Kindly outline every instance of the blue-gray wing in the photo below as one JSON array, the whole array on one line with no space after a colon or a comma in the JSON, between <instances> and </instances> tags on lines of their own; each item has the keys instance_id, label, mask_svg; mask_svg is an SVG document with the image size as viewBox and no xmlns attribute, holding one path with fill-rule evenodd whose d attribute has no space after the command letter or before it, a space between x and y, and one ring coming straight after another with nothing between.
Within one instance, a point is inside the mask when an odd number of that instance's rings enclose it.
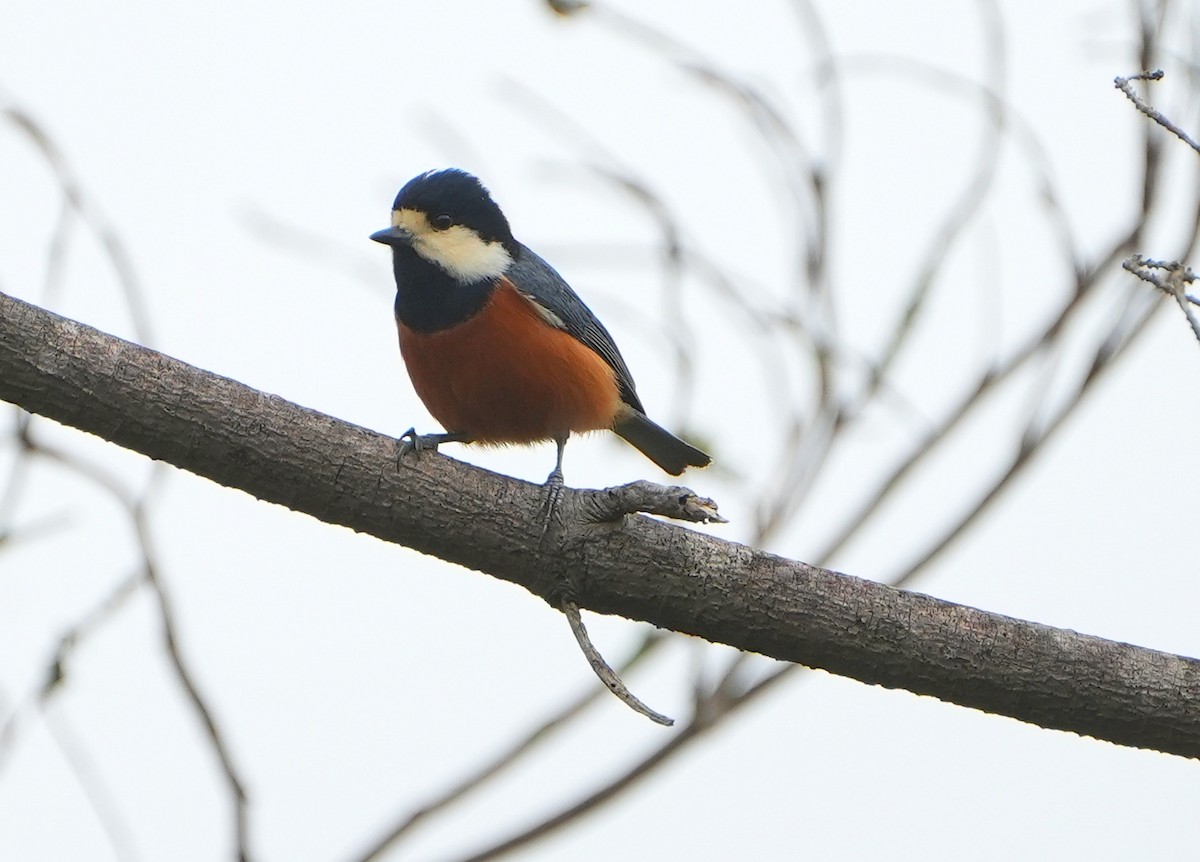
<instances>
[{"instance_id":1,"label":"blue-gray wing","mask_svg":"<svg viewBox=\"0 0 1200 862\"><path fill-rule=\"evenodd\" d=\"M622 401L641 413L645 412L638 397L632 376L611 335L561 276L536 253L521 244L519 256L505 274L520 292L535 303L546 320L564 330L598 354L614 370Z\"/></svg>"}]
</instances>

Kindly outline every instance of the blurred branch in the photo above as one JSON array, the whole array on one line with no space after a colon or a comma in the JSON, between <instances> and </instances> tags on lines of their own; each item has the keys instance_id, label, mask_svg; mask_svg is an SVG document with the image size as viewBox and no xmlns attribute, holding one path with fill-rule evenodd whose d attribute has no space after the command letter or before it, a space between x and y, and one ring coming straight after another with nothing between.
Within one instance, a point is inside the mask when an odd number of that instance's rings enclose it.
<instances>
[{"instance_id":1,"label":"blurred branch","mask_svg":"<svg viewBox=\"0 0 1200 862\"><path fill-rule=\"evenodd\" d=\"M520 109L588 153L587 169L635 203L654 223L660 236L654 248L661 261L665 318L657 331L659 339L670 345L675 372L675 411L685 422L694 399L696 378L690 345L695 343L693 328L684 312L685 302L683 287L685 243L681 233L680 220L667 202L650 184L603 145L590 130L575 122L556 106L518 82L508 81L504 90L505 96Z\"/></svg>"},{"instance_id":2,"label":"blurred branch","mask_svg":"<svg viewBox=\"0 0 1200 862\"><path fill-rule=\"evenodd\" d=\"M41 710L44 723L94 810L116 858L125 862L135 862L141 858L136 849L128 823L114 801L114 795L106 783L101 772L92 761L86 745L78 738L70 724L63 716L54 715L44 701Z\"/></svg>"},{"instance_id":3,"label":"blurred branch","mask_svg":"<svg viewBox=\"0 0 1200 862\"><path fill-rule=\"evenodd\" d=\"M788 678L794 678L808 669L802 664L782 664L751 685L739 686L737 681L749 655L742 652L731 661L716 689L699 697L695 715L675 736L621 774L591 791L583 798L544 818L541 822L499 842L488 849L463 858L467 862L496 858L568 824L572 819L597 807L632 785L685 749L708 729L731 717ZM1110 338L1103 341L1073 397L1064 404L1054 419L1035 433L1031 431L1009 465L940 537L930 543L923 554L891 579L892 586L907 583L922 572L989 507L1032 460L1032 456L1060 429L1092 386L1148 324L1154 309L1147 305L1129 326L1115 325Z\"/></svg>"},{"instance_id":4,"label":"blurred branch","mask_svg":"<svg viewBox=\"0 0 1200 862\"><path fill-rule=\"evenodd\" d=\"M1135 245L1158 201L1161 164L1155 139L1146 138L1143 203L1129 227L1088 264L1065 212L1038 135L1003 98L1003 45L999 40L999 14L994 2L979 3L989 36L990 85L982 85L926 65L922 71L982 102L990 121L974 177L930 248L909 304L881 361L866 362L868 384L849 407L835 405L830 388L830 358L847 350L847 345L813 339L811 358L821 372L821 399L816 416L794 416L787 434L782 469L776 469L779 499L765 504L757 533L760 539L780 530L796 514L802 490L811 486L824 459L859 413L887 389L889 365L912 334L912 324L963 225L983 207L999 156L1001 131L1009 130L1041 183L1039 191L1045 214L1075 281L1045 325L1036 325L1015 350L984 367L967 391L864 498L863 508L843 521L845 526L818 557L824 561L862 531L876 511L901 488L902 480L940 450L953 433L1004 384L1019 385L1018 372L1062 352L1071 341L1094 353L1075 390L1045 421L1038 421L1047 393L1041 391L1009 463L981 488L941 535L931 536L921 552L896 574L896 582L906 582L921 572L979 518L1077 408L1096 381L1146 328L1154 312L1154 304L1132 302L1105 334L1092 334L1082 311L1110 298L1093 289ZM751 686L740 682L748 655L735 656L716 688L697 692L696 717L674 737L624 773L530 827L468 858L483 859L501 856L559 828L607 800L686 747L696 722L717 723L803 667L785 665ZM609 12L607 22L726 93L768 122L759 124L765 138L790 128L781 111L763 109L761 97L716 70L716 63L650 27ZM704 276L728 294L735 307L747 313L755 332L746 345L760 350L771 342L760 336L780 321L794 320L794 331L805 334L814 323L794 314L778 316L773 310L751 308L748 290L740 290L716 267ZM1140 56L1150 58L1157 48L1164 14L1161 7L1150 15L1145 4ZM821 53L821 72L836 80L838 63L831 54ZM701 274L701 257L686 245L682 252L694 274ZM808 273L813 285L829 277L822 266ZM813 252L809 235L808 261L825 261L823 253ZM1193 224L1187 244L1192 248L1198 235ZM819 19L801 2L806 19ZM791 156L803 160L805 154L797 149ZM776 362L774 375L788 365ZM1084 303L1098 292L1101 300Z\"/></svg>"},{"instance_id":5,"label":"blurred branch","mask_svg":"<svg viewBox=\"0 0 1200 862\"><path fill-rule=\"evenodd\" d=\"M14 437L21 447L0 501L0 538L14 535L4 525L13 519L32 457L55 461L106 491L129 516L142 562L141 572L119 584L112 594L61 636L46 684L36 697L44 715L49 701L65 681L68 660L86 636L109 621L138 586L149 584L161 622L167 658L194 711L206 731L234 799L235 843L238 859L248 859L248 802L223 736L180 653L176 635L177 625L166 586L153 562L145 513L147 502L162 473L162 465L154 465L140 493L129 491L121 481L88 461L36 440L33 415L17 411ZM94 235L113 270L136 337L144 345L152 340L150 317L131 257L116 229L87 192L48 131L27 110L11 105L0 107L0 117L26 137L51 171L61 193L61 205L49 241L43 291L47 302L60 291L75 227L80 223ZM104 779L93 771L81 746L68 745L63 728L55 737L75 770L98 817L104 822L118 856L125 858L132 852L114 805L104 798ZM5 726L4 741L10 743L15 736L15 719ZM28 539L32 529L26 526L18 535Z\"/></svg>"},{"instance_id":6,"label":"blurred branch","mask_svg":"<svg viewBox=\"0 0 1200 862\"><path fill-rule=\"evenodd\" d=\"M766 501L758 506L757 540L764 540L785 522L780 512L782 506L797 507L811 487L833 442L840 407L837 362L842 349L829 269L829 193L831 164L836 161L837 152L814 154L784 108L755 85L721 69L715 60L658 28L606 6L593 8L597 21L616 34L638 44L676 66L727 104L756 134L770 158L759 161L768 189L782 189L799 227L796 282L785 318L789 322L807 362L777 364L777 370L798 367L812 376L817 403L810 409L785 412L785 442L770 473L776 477L774 495L765 491ZM842 114L837 69L820 28L807 34L822 62L816 86L823 94L831 147L840 140ZM811 11L802 3L798 10L802 20L812 19ZM753 342L765 359L769 349L765 342Z\"/></svg>"},{"instance_id":7,"label":"blurred branch","mask_svg":"<svg viewBox=\"0 0 1200 862\"><path fill-rule=\"evenodd\" d=\"M710 729L714 725L703 721L691 721L649 756L615 780L602 784L583 798L535 824L512 835L486 848L463 857L459 862L483 862L503 856L557 831L580 816L598 807L634 785Z\"/></svg>"},{"instance_id":8,"label":"blurred branch","mask_svg":"<svg viewBox=\"0 0 1200 862\"><path fill-rule=\"evenodd\" d=\"M345 242L333 239L302 224L277 217L260 207L245 207L241 213L242 225L252 237L276 249L292 260L302 260L346 276L351 282L369 289L378 294L389 293L380 282L378 263Z\"/></svg>"},{"instance_id":9,"label":"blurred branch","mask_svg":"<svg viewBox=\"0 0 1200 862\"><path fill-rule=\"evenodd\" d=\"M178 623L168 592L159 572L152 549L146 516L150 488L136 497L130 495L117 479L96 466L64 451L34 440L27 430L25 436L26 446L34 455L63 464L108 492L129 515L143 559L142 569L133 579L122 582L106 601L62 637L55 658L51 680L44 691L44 697L57 689L66 677L66 662L82 637L99 626L121 607L134 586L149 585L161 621L165 652L176 677L201 723L217 758L234 803L236 859L249 860L248 799L223 733L182 656L177 633Z\"/></svg>"},{"instance_id":10,"label":"blurred branch","mask_svg":"<svg viewBox=\"0 0 1200 862\"><path fill-rule=\"evenodd\" d=\"M587 708L595 704L604 694L604 689L589 685L587 692L539 723L514 743L470 773L449 789L426 802L402 817L389 832L356 859L360 862L374 862L427 819L482 788L488 783L506 772L540 744L546 742L555 734L566 729L569 722L581 716ZM659 631L649 631L629 658L616 670L621 676L625 676L647 659L654 655L667 640L666 634Z\"/></svg>"},{"instance_id":11,"label":"blurred branch","mask_svg":"<svg viewBox=\"0 0 1200 862\"><path fill-rule=\"evenodd\" d=\"M461 858L458 862L478 862L498 858L561 829L582 815L589 813L631 788L705 736L709 731L776 686L782 675L766 678L752 689L731 700L719 709L710 712L701 709L668 740L632 766L613 778L593 789L580 799L567 805L536 823L486 848ZM789 664L788 669L804 669ZM717 701L713 698L706 702L711 704Z\"/></svg>"},{"instance_id":12,"label":"blurred branch","mask_svg":"<svg viewBox=\"0 0 1200 862\"><path fill-rule=\"evenodd\" d=\"M71 211L76 212L100 243L113 267L130 313L135 336L142 343L150 343L152 330L142 291L129 255L117 232L84 190L64 156L48 133L29 112L14 106L0 107L0 116L23 133L38 151L54 174L63 195L64 208L52 237L48 281L54 285L65 252Z\"/></svg>"},{"instance_id":13,"label":"blurred branch","mask_svg":"<svg viewBox=\"0 0 1200 862\"><path fill-rule=\"evenodd\" d=\"M1007 116L1007 101L1004 94L1005 71L1004 28L995 2L976 3L983 13L982 30L986 47L986 84L978 89L985 120L981 133L981 141L970 177L961 192L949 207L926 247L914 282L909 291L909 299L880 355L864 397L872 398L881 380L886 377L905 346L912 341L913 328L930 295L931 290L958 241L986 201L997 171Z\"/></svg>"}]
</instances>

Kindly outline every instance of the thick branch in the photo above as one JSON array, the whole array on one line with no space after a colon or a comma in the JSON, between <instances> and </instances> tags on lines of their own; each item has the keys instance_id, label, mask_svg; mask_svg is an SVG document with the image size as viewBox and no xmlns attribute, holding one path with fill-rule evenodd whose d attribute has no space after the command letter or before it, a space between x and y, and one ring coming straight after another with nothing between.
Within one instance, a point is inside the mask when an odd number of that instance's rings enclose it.
<instances>
[{"instance_id":1,"label":"thick branch","mask_svg":"<svg viewBox=\"0 0 1200 862\"><path fill-rule=\"evenodd\" d=\"M1200 661L987 613L799 563L637 515L597 522L596 512L613 512L609 491L568 491L563 495L564 525L553 552L540 554L542 489L429 453L396 464L396 441L222 378L0 294L0 399L269 501L520 584L553 604L563 581L570 582L579 607L622 616L887 687L899 688L1049 727L1191 757L1200 757Z\"/></svg>"}]
</instances>

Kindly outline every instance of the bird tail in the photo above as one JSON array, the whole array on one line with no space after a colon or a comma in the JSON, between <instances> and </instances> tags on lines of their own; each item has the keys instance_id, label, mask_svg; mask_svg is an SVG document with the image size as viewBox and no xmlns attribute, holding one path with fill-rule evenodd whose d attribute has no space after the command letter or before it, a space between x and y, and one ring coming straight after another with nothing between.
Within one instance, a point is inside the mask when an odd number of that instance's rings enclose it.
<instances>
[{"instance_id":1,"label":"bird tail","mask_svg":"<svg viewBox=\"0 0 1200 862\"><path fill-rule=\"evenodd\" d=\"M711 462L710 456L675 436L649 419L638 410L630 409L614 425L613 430L669 474L679 475L689 466L705 467Z\"/></svg>"}]
</instances>

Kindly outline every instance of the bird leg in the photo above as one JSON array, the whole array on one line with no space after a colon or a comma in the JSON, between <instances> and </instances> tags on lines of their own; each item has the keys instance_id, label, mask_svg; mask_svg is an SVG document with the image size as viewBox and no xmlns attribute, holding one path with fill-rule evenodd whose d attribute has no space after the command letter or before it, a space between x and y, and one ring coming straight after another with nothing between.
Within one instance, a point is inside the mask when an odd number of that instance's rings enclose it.
<instances>
[{"instance_id":1,"label":"bird leg","mask_svg":"<svg viewBox=\"0 0 1200 862\"><path fill-rule=\"evenodd\" d=\"M558 515L558 507L561 500L565 483L562 467L567 435L555 439L557 450L556 466L547 478L544 484L547 494L543 509L543 521L541 538L544 542L553 520Z\"/></svg>"}]
</instances>

